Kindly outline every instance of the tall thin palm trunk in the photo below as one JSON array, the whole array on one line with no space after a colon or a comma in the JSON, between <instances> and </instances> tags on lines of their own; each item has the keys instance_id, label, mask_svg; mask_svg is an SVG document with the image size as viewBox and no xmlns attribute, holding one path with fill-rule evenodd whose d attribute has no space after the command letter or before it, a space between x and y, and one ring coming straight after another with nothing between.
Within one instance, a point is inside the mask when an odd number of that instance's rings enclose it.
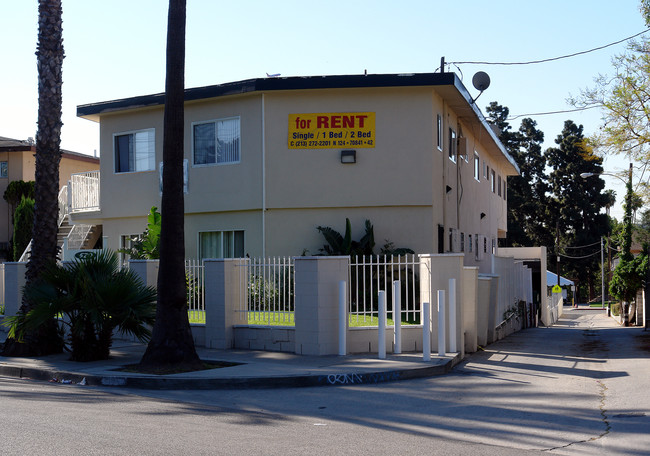
<instances>
[{"instance_id":1,"label":"tall thin palm trunk","mask_svg":"<svg viewBox=\"0 0 650 456\"><path fill-rule=\"evenodd\" d=\"M31 255L27 267L27 284L33 283L49 263L56 261L58 250L57 243L58 215L59 167L61 156L60 147L62 99L62 66L64 55L62 32L62 0L39 0L39 19L37 54L38 78L38 128L36 138L35 184L35 205ZM56 324L53 322L27 334L21 344L12 339L5 341L3 354L7 356L35 356L62 351L62 344L56 330ZM23 300L20 311L25 314L30 308L30 303Z\"/></svg>"},{"instance_id":2,"label":"tall thin palm trunk","mask_svg":"<svg viewBox=\"0 0 650 456\"><path fill-rule=\"evenodd\" d=\"M166 81L166 92L164 118L163 161L163 191L161 205L160 262L158 280L158 297L156 317L151 340L141 361L142 366L163 365L199 365L200 361L196 352L187 313L187 297L185 277L183 169L184 143L184 73L185 51L186 0L170 0L168 18Z\"/></svg>"}]
</instances>

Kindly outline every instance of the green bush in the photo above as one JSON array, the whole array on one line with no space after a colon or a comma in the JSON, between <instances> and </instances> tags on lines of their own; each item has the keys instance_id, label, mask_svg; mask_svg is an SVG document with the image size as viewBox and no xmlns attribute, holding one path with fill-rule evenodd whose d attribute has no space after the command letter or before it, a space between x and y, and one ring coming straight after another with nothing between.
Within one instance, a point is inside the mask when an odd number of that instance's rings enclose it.
<instances>
[{"instance_id":1,"label":"green bush","mask_svg":"<svg viewBox=\"0 0 650 456\"><path fill-rule=\"evenodd\" d=\"M131 270L120 269L117 254L109 251L102 251L64 265L51 264L42 275L40 280L24 289L24 296L32 305L32 311L9 318L6 325L10 327L9 336L20 341L26 332L37 328L58 317L59 324L68 326L67 348L72 354L71 359L77 361L90 361L108 358L114 329L134 336L144 342L150 338L149 325L153 324L155 316L156 290L152 287L146 287Z\"/></svg>"},{"instance_id":2,"label":"green bush","mask_svg":"<svg viewBox=\"0 0 650 456\"><path fill-rule=\"evenodd\" d=\"M14 218L13 249L13 257L14 261L18 261L31 241L34 215L34 199L28 198L23 196L15 211Z\"/></svg>"}]
</instances>

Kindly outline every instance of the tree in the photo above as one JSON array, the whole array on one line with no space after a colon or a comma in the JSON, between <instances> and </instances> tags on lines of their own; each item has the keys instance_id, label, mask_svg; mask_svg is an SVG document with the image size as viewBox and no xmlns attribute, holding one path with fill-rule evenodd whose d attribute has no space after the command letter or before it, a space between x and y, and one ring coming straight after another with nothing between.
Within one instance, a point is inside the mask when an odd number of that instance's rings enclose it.
<instances>
[{"instance_id":1,"label":"tree","mask_svg":"<svg viewBox=\"0 0 650 456\"><path fill-rule=\"evenodd\" d=\"M31 227L33 226L34 214L34 200L23 196L15 211L14 220L13 249L13 257L14 261L18 261L27 247L31 239Z\"/></svg>"},{"instance_id":2,"label":"tree","mask_svg":"<svg viewBox=\"0 0 650 456\"><path fill-rule=\"evenodd\" d=\"M184 122L184 84L186 5L186 0L169 0L166 60L166 90L164 114L163 163L163 187L161 207L160 262L158 280L158 296L155 322L151 340L139 364L143 367L174 365L188 367L199 367L201 363L195 349L187 309L187 298L185 276L183 166Z\"/></svg>"},{"instance_id":3,"label":"tree","mask_svg":"<svg viewBox=\"0 0 650 456\"><path fill-rule=\"evenodd\" d=\"M8 202L12 216L12 224L15 210L18 204L20 203L23 196L34 200L34 189L35 181L28 181L18 180L16 181L11 181L8 185L3 195L3 199Z\"/></svg>"},{"instance_id":4,"label":"tree","mask_svg":"<svg viewBox=\"0 0 650 456\"><path fill-rule=\"evenodd\" d=\"M582 284L588 284L589 294L593 298L595 287L595 279L600 269L600 255L590 255L595 252L594 244L599 244L601 236L608 232L608 217L600 211L609 203L610 198L604 191L605 182L599 177L595 176L584 179L580 177L581 173L602 174L602 158L596 156L586 143L582 127L567 119L561 135L556 138L557 148L549 148L545 153L549 165L552 169L549 179L552 195L549 205L548 217L558 228L560 236L560 246L572 247L572 249L558 252L563 258L562 273L570 276Z\"/></svg>"},{"instance_id":5,"label":"tree","mask_svg":"<svg viewBox=\"0 0 650 456\"><path fill-rule=\"evenodd\" d=\"M523 246L548 245L552 238L550 228L545 224L548 186L545 173L546 161L541 149L544 138L544 133L537 129L537 123L529 118L524 118L518 131L511 131L511 127L507 120L509 113L509 108L500 105L496 102L492 102L486 109L489 117L488 121L500 130L499 138L520 169L520 175L508 177L508 233L505 242L506 246Z\"/></svg>"},{"instance_id":6,"label":"tree","mask_svg":"<svg viewBox=\"0 0 650 456\"><path fill-rule=\"evenodd\" d=\"M35 183L35 207L31 255L27 266L26 281L27 285L37 281L42 272L57 259L59 168L61 156L60 146L62 97L62 66L64 55L62 32L62 7L61 0L39 0L39 19L37 53L38 81L38 128L36 136ZM26 334L22 343L8 337L3 350L4 356L36 356L62 351L62 341L57 332L55 321L50 322ZM24 297L19 313L27 313L33 305Z\"/></svg>"}]
</instances>

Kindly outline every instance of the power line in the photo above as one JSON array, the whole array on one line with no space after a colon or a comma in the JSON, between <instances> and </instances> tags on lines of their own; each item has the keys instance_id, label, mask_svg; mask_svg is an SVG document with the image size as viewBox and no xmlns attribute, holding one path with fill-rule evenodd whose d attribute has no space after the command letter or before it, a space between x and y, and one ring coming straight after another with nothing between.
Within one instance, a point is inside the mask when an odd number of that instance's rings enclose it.
<instances>
[{"instance_id":1,"label":"power line","mask_svg":"<svg viewBox=\"0 0 650 456\"><path fill-rule=\"evenodd\" d=\"M601 240L588 245L578 246L562 246L562 248L567 249L578 249L585 248L597 245L600 245Z\"/></svg>"},{"instance_id":2,"label":"power line","mask_svg":"<svg viewBox=\"0 0 650 456\"><path fill-rule=\"evenodd\" d=\"M594 253L583 256L571 256L560 253L558 253L559 256L572 259L582 259L591 257L596 255L600 253L600 251L599 251L594 252Z\"/></svg>"},{"instance_id":3,"label":"power line","mask_svg":"<svg viewBox=\"0 0 650 456\"><path fill-rule=\"evenodd\" d=\"M620 40L601 46L587 50L574 53L557 57L525 62L497 62L475 61L449 62L449 64L459 65L460 64L503 65L523 65L545 63L549 62L573 57L593 52L627 41L650 31L650 29L646 29L646 30Z\"/></svg>"},{"instance_id":4,"label":"power line","mask_svg":"<svg viewBox=\"0 0 650 456\"><path fill-rule=\"evenodd\" d=\"M589 106L578 108L566 110L553 111L549 112L534 113L526 114L521 114L513 116L509 116L506 120L514 120L523 117L527 117L547 115L566 113L573 112L581 111L597 107L601 107L601 104L595 104Z\"/></svg>"}]
</instances>

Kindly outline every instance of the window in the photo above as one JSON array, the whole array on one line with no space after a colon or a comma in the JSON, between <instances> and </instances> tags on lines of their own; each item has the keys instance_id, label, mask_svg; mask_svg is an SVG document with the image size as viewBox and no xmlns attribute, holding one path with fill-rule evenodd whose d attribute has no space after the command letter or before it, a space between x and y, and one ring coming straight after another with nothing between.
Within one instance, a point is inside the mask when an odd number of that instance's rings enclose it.
<instances>
[{"instance_id":1,"label":"window","mask_svg":"<svg viewBox=\"0 0 650 456\"><path fill-rule=\"evenodd\" d=\"M503 183L503 199L506 200L507 188L507 183L506 178L504 178Z\"/></svg>"},{"instance_id":2,"label":"window","mask_svg":"<svg viewBox=\"0 0 650 456\"><path fill-rule=\"evenodd\" d=\"M136 234L132 235L122 235L120 238L120 249L128 250L134 247L136 243L137 243L143 240L142 234ZM130 258L130 255L126 253L120 252L119 255L119 262L123 268L128 268L128 262Z\"/></svg>"},{"instance_id":3,"label":"window","mask_svg":"<svg viewBox=\"0 0 650 456\"><path fill-rule=\"evenodd\" d=\"M478 153L475 150L474 155L474 178L478 181L480 181L480 162Z\"/></svg>"},{"instance_id":4,"label":"window","mask_svg":"<svg viewBox=\"0 0 650 456\"><path fill-rule=\"evenodd\" d=\"M462 231L460 234L460 252L464 252L465 250L465 235Z\"/></svg>"},{"instance_id":5,"label":"window","mask_svg":"<svg viewBox=\"0 0 650 456\"><path fill-rule=\"evenodd\" d=\"M456 132L451 128L449 128L449 158L452 162L456 163L457 159L457 149Z\"/></svg>"},{"instance_id":6,"label":"window","mask_svg":"<svg viewBox=\"0 0 650 456\"><path fill-rule=\"evenodd\" d=\"M473 252L473 245L472 234L468 234L468 252L471 253Z\"/></svg>"},{"instance_id":7,"label":"window","mask_svg":"<svg viewBox=\"0 0 650 456\"><path fill-rule=\"evenodd\" d=\"M492 169L490 175L490 179L491 189L494 194L496 191L495 175L495 171L493 170Z\"/></svg>"},{"instance_id":8,"label":"window","mask_svg":"<svg viewBox=\"0 0 650 456\"><path fill-rule=\"evenodd\" d=\"M8 176L8 162L6 161L0 161L0 178L7 178Z\"/></svg>"},{"instance_id":9,"label":"window","mask_svg":"<svg viewBox=\"0 0 650 456\"><path fill-rule=\"evenodd\" d=\"M115 173L129 172L148 171L155 169L155 129L144 130L114 135Z\"/></svg>"},{"instance_id":10,"label":"window","mask_svg":"<svg viewBox=\"0 0 650 456\"><path fill-rule=\"evenodd\" d=\"M241 258L245 256L244 251L244 231L213 231L211 232L199 232L199 258L203 259L208 258Z\"/></svg>"},{"instance_id":11,"label":"window","mask_svg":"<svg viewBox=\"0 0 650 456\"><path fill-rule=\"evenodd\" d=\"M442 136L443 132L442 118L440 114L438 114L437 117L437 148L441 151L443 150L442 143L443 145L443 140Z\"/></svg>"},{"instance_id":12,"label":"window","mask_svg":"<svg viewBox=\"0 0 650 456\"><path fill-rule=\"evenodd\" d=\"M240 119L238 117L193 124L192 129L193 161L193 165L206 165L239 163L240 159Z\"/></svg>"},{"instance_id":13,"label":"window","mask_svg":"<svg viewBox=\"0 0 650 456\"><path fill-rule=\"evenodd\" d=\"M483 161L483 177L486 181L488 178L489 172L489 168L486 163L484 159Z\"/></svg>"},{"instance_id":14,"label":"window","mask_svg":"<svg viewBox=\"0 0 650 456\"><path fill-rule=\"evenodd\" d=\"M502 188L501 177L499 174L498 179L498 196L500 197L502 194Z\"/></svg>"}]
</instances>

